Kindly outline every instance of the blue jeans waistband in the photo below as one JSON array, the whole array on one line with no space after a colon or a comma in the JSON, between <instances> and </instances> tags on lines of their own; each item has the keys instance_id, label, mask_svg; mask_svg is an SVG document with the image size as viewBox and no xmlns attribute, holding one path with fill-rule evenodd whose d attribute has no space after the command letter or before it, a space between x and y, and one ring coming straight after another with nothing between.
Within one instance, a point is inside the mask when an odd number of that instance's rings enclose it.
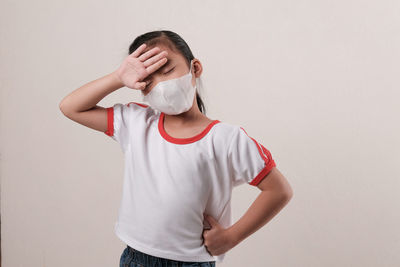
<instances>
[{"instance_id":1,"label":"blue jeans waistband","mask_svg":"<svg viewBox=\"0 0 400 267\"><path fill-rule=\"evenodd\" d=\"M132 261L144 267L150 266L165 267L215 267L215 261L203 262L191 262L168 259L151 255L145 253L135 249L127 245L126 250L127 257L132 259Z\"/></svg>"}]
</instances>

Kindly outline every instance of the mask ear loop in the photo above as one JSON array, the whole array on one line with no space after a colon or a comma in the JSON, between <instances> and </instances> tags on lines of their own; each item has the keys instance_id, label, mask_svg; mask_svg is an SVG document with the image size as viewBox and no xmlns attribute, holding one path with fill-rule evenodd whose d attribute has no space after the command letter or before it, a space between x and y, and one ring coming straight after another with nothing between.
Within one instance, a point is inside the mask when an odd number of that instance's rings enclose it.
<instances>
[{"instance_id":1,"label":"mask ear loop","mask_svg":"<svg viewBox=\"0 0 400 267\"><path fill-rule=\"evenodd\" d=\"M192 76L194 75L190 72L192 72L192 67L193 65L192 64L193 58L190 62L190 68L189 72L191 75ZM194 87L197 92L197 78L195 78L195 83Z\"/></svg>"},{"instance_id":2,"label":"mask ear loop","mask_svg":"<svg viewBox=\"0 0 400 267\"><path fill-rule=\"evenodd\" d=\"M195 77L195 83L194 87L195 91L194 94L194 98L196 98L198 93L198 89L197 84L198 78ZM192 64L193 58L190 63L191 64L190 69L190 74L191 72L193 64L192 66ZM194 76L192 73L192 77Z\"/></svg>"}]
</instances>

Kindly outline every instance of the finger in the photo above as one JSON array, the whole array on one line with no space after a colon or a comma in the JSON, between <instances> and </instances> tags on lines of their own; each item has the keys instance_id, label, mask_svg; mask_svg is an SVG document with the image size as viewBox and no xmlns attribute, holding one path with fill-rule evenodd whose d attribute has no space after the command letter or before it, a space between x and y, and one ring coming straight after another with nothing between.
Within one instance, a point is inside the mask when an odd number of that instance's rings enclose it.
<instances>
[{"instance_id":1,"label":"finger","mask_svg":"<svg viewBox=\"0 0 400 267\"><path fill-rule=\"evenodd\" d=\"M143 62L144 61L148 59L150 57L159 52L160 52L161 49L158 47L153 47L153 48L147 51L138 57L139 60Z\"/></svg>"},{"instance_id":2,"label":"finger","mask_svg":"<svg viewBox=\"0 0 400 267\"><path fill-rule=\"evenodd\" d=\"M206 219L210 224L211 226L215 226L219 225L218 221L215 219L210 215L206 215Z\"/></svg>"},{"instance_id":3,"label":"finger","mask_svg":"<svg viewBox=\"0 0 400 267\"><path fill-rule=\"evenodd\" d=\"M146 86L146 82L136 82L135 84L135 88L138 88L138 90L144 90Z\"/></svg>"},{"instance_id":4,"label":"finger","mask_svg":"<svg viewBox=\"0 0 400 267\"><path fill-rule=\"evenodd\" d=\"M165 51L163 51L159 53L154 56L150 57L150 58L143 62L144 66L147 67L161 59L167 56L168 54L168 52L164 50Z\"/></svg>"},{"instance_id":5,"label":"finger","mask_svg":"<svg viewBox=\"0 0 400 267\"><path fill-rule=\"evenodd\" d=\"M146 68L147 74L148 75L149 75L158 69L167 62L167 58L163 58L159 60L158 61L151 65Z\"/></svg>"},{"instance_id":6,"label":"finger","mask_svg":"<svg viewBox=\"0 0 400 267\"><path fill-rule=\"evenodd\" d=\"M138 57L145 49L146 48L146 44L144 43L140 46L134 51L129 55L133 57Z\"/></svg>"},{"instance_id":7,"label":"finger","mask_svg":"<svg viewBox=\"0 0 400 267\"><path fill-rule=\"evenodd\" d=\"M206 238L206 236L210 230L203 230L202 237L205 238Z\"/></svg>"}]
</instances>

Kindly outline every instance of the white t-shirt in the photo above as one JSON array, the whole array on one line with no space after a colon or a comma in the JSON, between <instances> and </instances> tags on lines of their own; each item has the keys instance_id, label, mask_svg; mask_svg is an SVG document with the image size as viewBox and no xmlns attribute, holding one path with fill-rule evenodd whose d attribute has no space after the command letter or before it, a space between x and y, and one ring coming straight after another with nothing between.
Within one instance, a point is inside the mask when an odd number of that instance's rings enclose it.
<instances>
[{"instance_id":1,"label":"white t-shirt","mask_svg":"<svg viewBox=\"0 0 400 267\"><path fill-rule=\"evenodd\" d=\"M115 227L115 234L130 247L151 255L181 261L211 261L222 262L226 253L214 256L207 251L203 243L202 231L208 224L203 217L203 213L211 215L225 228L232 226L231 209L232 187L245 183L255 186L276 166L270 152L262 145L248 135L242 127L214 120L198 135L188 138L174 138L167 133L163 126L164 113L142 103L131 102L126 104L119 103L107 108L108 120L108 129L105 133L119 143L124 155L124 178L121 202Z\"/></svg>"}]
</instances>

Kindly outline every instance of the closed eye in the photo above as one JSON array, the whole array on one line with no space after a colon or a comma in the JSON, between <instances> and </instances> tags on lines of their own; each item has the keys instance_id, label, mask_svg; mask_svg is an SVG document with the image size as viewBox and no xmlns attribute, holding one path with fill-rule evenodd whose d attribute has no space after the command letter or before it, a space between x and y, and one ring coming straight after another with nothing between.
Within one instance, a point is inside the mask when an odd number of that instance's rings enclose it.
<instances>
[{"instance_id":1,"label":"closed eye","mask_svg":"<svg viewBox=\"0 0 400 267\"><path fill-rule=\"evenodd\" d=\"M165 74L169 73L175 68L173 68L168 71L163 74Z\"/></svg>"},{"instance_id":2,"label":"closed eye","mask_svg":"<svg viewBox=\"0 0 400 267\"><path fill-rule=\"evenodd\" d=\"M173 71L175 67L174 67L168 71L162 74L164 74L165 75ZM152 82L149 80L148 79L146 86L146 88L150 86Z\"/></svg>"}]
</instances>

